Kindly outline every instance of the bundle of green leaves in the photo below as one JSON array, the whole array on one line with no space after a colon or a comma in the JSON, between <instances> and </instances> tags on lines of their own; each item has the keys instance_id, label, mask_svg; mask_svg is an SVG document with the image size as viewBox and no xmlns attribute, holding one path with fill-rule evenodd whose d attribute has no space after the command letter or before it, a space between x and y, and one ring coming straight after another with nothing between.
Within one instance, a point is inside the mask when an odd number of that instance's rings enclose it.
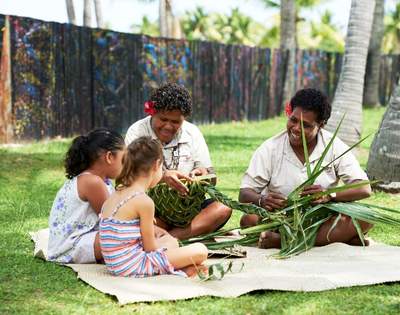
<instances>
[{"instance_id":1,"label":"bundle of green leaves","mask_svg":"<svg viewBox=\"0 0 400 315\"><path fill-rule=\"evenodd\" d=\"M223 230L194 238L183 243L189 243L200 241L204 242L209 249L220 249L230 247L236 244L246 245L256 243L261 232L268 231L278 231L281 237L281 249L276 258L287 258L301 253L312 248L315 244L316 236L321 225L333 217L335 217L329 231L334 229L343 215L350 216L360 239L364 246L364 235L358 221L363 221L373 224L382 223L396 226L400 226L400 220L389 214L394 213L400 214L400 209L393 209L360 202L331 202L320 204L314 204L313 201L323 196L364 186L373 183L369 181L361 181L330 188L315 194L303 196L302 192L305 187L314 183L318 176L340 158L365 140L368 136L363 138L327 164L323 165L324 160L336 137L344 118L343 117L333 135L313 169L311 167L304 131L303 120L301 124L303 146L308 179L291 192L287 198L288 203L286 207L275 212L269 212L262 208L249 204L242 204L229 198L207 183L203 187L206 193L212 198L234 209L249 214L256 214L263 218L257 226L238 230L243 237L239 239L215 243L214 238L227 232Z\"/></svg>"}]
</instances>

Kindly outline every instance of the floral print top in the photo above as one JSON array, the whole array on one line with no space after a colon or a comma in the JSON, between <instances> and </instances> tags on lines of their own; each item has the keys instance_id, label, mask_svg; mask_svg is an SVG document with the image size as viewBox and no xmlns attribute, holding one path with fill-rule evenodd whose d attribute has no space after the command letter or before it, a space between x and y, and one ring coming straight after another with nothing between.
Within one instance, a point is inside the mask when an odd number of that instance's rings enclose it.
<instances>
[{"instance_id":1,"label":"floral print top","mask_svg":"<svg viewBox=\"0 0 400 315\"><path fill-rule=\"evenodd\" d=\"M49 227L48 260L63 263L71 263L73 255L74 247L79 241L82 235L98 230L99 224L99 216L91 206L88 201L81 200L78 193L77 179L80 175L66 181L57 194L52 206L49 219ZM114 190L111 180L107 179L105 183L111 195Z\"/></svg>"}]
</instances>

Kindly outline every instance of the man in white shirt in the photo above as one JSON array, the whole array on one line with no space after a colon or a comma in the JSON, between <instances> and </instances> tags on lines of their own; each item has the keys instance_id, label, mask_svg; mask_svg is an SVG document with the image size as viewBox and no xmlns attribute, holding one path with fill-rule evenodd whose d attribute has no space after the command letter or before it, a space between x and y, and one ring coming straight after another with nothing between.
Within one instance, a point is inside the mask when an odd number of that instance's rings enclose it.
<instances>
[{"instance_id":1,"label":"man in white shirt","mask_svg":"<svg viewBox=\"0 0 400 315\"><path fill-rule=\"evenodd\" d=\"M214 173L207 145L201 132L196 126L185 120L192 112L191 96L185 87L175 84L167 83L155 90L152 94L149 101L145 103L145 112L150 115L136 122L128 129L125 139L127 145L137 138L143 136L149 136L160 141L163 147L164 163L164 173L162 181L183 194L187 194L187 188L178 180L182 178L189 179L194 176L199 176ZM157 217L157 225L167 230L171 235L180 239L185 239L217 230L229 220L232 210L217 201L207 200L203 203L201 212L197 215L187 227L182 228L169 226Z\"/></svg>"},{"instance_id":2,"label":"man in white shirt","mask_svg":"<svg viewBox=\"0 0 400 315\"><path fill-rule=\"evenodd\" d=\"M301 134L301 118L303 121L304 131L309 154L309 160L313 169L333 135L322 129L329 118L331 113L331 107L326 96L316 89L304 89L297 92L288 105L287 112L288 116L287 129L272 138L265 141L254 153L249 166L243 177L240 189L239 201L249 203L253 203L270 211L282 208L286 205L286 196L307 179L307 172ZM302 191L304 195L314 194L336 186L340 180L347 184L368 179L353 154L349 152L337 160L316 179L315 184L307 187ZM360 245L361 241L350 217L342 216L342 218L330 232L335 216L322 225L317 233L316 246L336 242L342 242L354 245ZM361 187L347 190L331 195L326 195L314 201L316 203L323 203L331 201L353 201L368 197L372 193L369 184ZM263 232L260 237L259 246L265 248L280 247L280 234L273 232ZM335 138L333 144L324 159L326 165L347 150L348 148L340 139ZM241 220L241 227L247 227L257 224L259 219L257 215L244 215ZM372 226L366 222L358 221L365 234Z\"/></svg>"}]
</instances>

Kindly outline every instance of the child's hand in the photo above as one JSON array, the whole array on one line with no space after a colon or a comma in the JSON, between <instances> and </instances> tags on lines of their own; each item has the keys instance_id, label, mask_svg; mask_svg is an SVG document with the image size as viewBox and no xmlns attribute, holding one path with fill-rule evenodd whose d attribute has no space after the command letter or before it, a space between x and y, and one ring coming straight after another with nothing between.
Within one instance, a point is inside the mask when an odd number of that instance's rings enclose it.
<instances>
[{"instance_id":1,"label":"child's hand","mask_svg":"<svg viewBox=\"0 0 400 315\"><path fill-rule=\"evenodd\" d=\"M187 195L188 191L188 188L179 180L182 179L186 179L190 181L192 180L191 178L178 171L172 170L166 170L163 176L163 180L167 185L176 190L182 195Z\"/></svg>"}]
</instances>

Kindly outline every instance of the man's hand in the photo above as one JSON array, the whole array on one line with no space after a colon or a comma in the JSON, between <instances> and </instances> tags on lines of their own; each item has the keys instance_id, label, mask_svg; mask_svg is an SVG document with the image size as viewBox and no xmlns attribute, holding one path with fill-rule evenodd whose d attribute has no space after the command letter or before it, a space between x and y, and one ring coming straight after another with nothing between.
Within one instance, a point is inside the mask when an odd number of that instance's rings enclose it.
<instances>
[{"instance_id":1,"label":"man's hand","mask_svg":"<svg viewBox=\"0 0 400 315\"><path fill-rule=\"evenodd\" d=\"M267 210L272 211L276 209L284 208L287 204L287 201L285 196L279 193L271 192L269 192L268 195L262 195L259 204L261 207Z\"/></svg>"},{"instance_id":2,"label":"man's hand","mask_svg":"<svg viewBox=\"0 0 400 315\"><path fill-rule=\"evenodd\" d=\"M207 169L202 167L198 167L200 168L193 169L189 174L189 177L194 178L196 176L200 176L207 175L208 173Z\"/></svg>"},{"instance_id":3,"label":"man's hand","mask_svg":"<svg viewBox=\"0 0 400 315\"><path fill-rule=\"evenodd\" d=\"M311 195L325 191L325 189L320 185L309 185L304 188L301 194L303 196ZM322 196L313 200L312 203L313 204L317 204L326 203L332 200L330 195L325 195L323 196Z\"/></svg>"},{"instance_id":4,"label":"man's hand","mask_svg":"<svg viewBox=\"0 0 400 315\"><path fill-rule=\"evenodd\" d=\"M187 195L188 191L187 187L179 180L182 179L186 179L190 181L192 180L191 178L178 171L174 170L166 170L164 173L162 180L164 182L170 187L176 190L182 195Z\"/></svg>"}]
</instances>

